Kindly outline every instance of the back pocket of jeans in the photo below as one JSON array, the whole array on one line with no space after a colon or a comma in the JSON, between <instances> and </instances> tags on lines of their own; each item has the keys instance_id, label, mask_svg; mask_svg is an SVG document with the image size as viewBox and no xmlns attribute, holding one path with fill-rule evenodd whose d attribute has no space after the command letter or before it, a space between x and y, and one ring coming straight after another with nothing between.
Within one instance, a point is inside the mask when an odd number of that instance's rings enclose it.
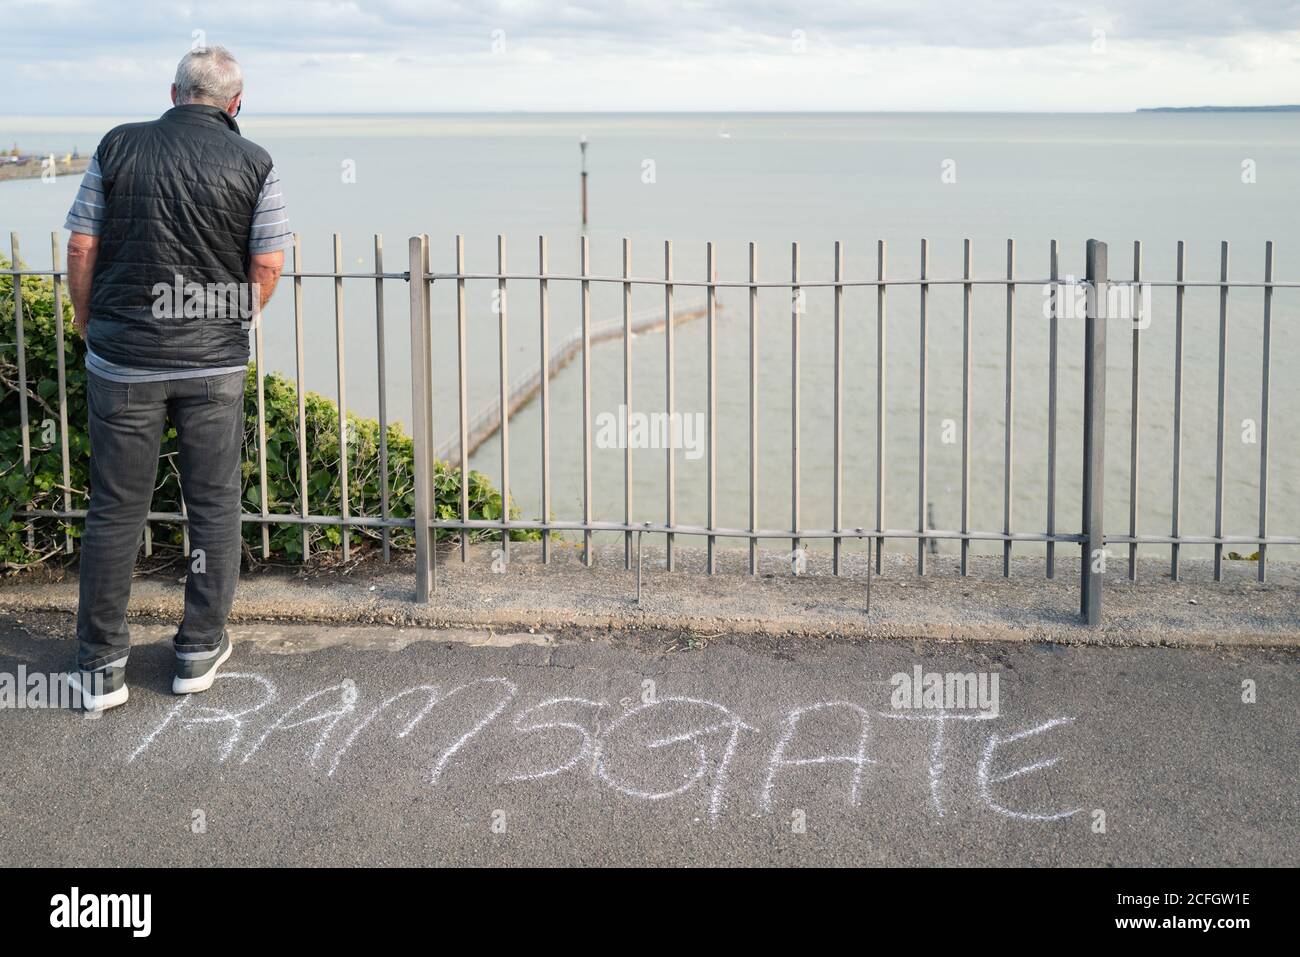
<instances>
[{"instance_id":1,"label":"back pocket of jeans","mask_svg":"<svg viewBox=\"0 0 1300 957\"><path fill-rule=\"evenodd\" d=\"M207 377L205 381L209 400L226 404L230 404L242 400L244 393L246 378L246 373L240 372L226 375Z\"/></svg>"},{"instance_id":2,"label":"back pocket of jeans","mask_svg":"<svg viewBox=\"0 0 1300 957\"><path fill-rule=\"evenodd\" d=\"M89 404L95 415L102 419L110 419L124 412L129 406L130 384L115 382L92 374L87 374L87 389Z\"/></svg>"}]
</instances>

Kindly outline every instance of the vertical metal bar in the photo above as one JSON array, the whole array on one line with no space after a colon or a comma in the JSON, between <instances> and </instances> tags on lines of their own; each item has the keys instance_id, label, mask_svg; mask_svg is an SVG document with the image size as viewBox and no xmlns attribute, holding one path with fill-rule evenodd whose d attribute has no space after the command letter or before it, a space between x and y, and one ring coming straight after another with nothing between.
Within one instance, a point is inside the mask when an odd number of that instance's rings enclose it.
<instances>
[{"instance_id":1,"label":"vertical metal bar","mask_svg":"<svg viewBox=\"0 0 1300 957\"><path fill-rule=\"evenodd\" d=\"M542 521L548 524L551 518L550 499L550 405L549 302L547 272L547 241L545 236L539 236L539 297L539 340L541 371L541 501ZM542 528L542 559L544 564L550 562L550 528Z\"/></svg>"},{"instance_id":2,"label":"vertical metal bar","mask_svg":"<svg viewBox=\"0 0 1300 957\"><path fill-rule=\"evenodd\" d=\"M1142 249L1140 241L1135 241L1133 248L1133 285L1128 298L1132 323L1131 346L1131 392L1130 447L1129 530L1130 537L1136 537L1139 517L1139 477L1140 375L1140 324L1138 311L1141 307L1140 287L1142 270ZM1137 542L1130 542L1128 552L1128 576L1131 581L1137 581Z\"/></svg>"},{"instance_id":3,"label":"vertical metal bar","mask_svg":"<svg viewBox=\"0 0 1300 957\"><path fill-rule=\"evenodd\" d=\"M374 234L374 248L376 280L376 330L378 395L381 515L385 523L381 530L382 540L382 556L385 563L390 562L390 530L387 524L390 517L390 487L388 465L386 347L383 279L378 277L383 271L383 240L381 234Z\"/></svg>"},{"instance_id":4,"label":"vertical metal bar","mask_svg":"<svg viewBox=\"0 0 1300 957\"><path fill-rule=\"evenodd\" d=\"M835 279L833 315L834 319L833 428L833 489L832 494L833 530L836 534L832 541L832 571L834 575L841 575L842 540L839 534L842 530L843 445L843 370L844 342L843 319L843 249L841 241L836 241L834 247L834 275Z\"/></svg>"},{"instance_id":5,"label":"vertical metal bar","mask_svg":"<svg viewBox=\"0 0 1300 957\"><path fill-rule=\"evenodd\" d=\"M1221 540L1223 533L1223 503L1225 436L1227 353L1228 341L1229 243L1223 240L1221 247L1220 319L1219 324L1216 462L1215 513L1214 578L1216 582L1222 580L1222 568L1223 546Z\"/></svg>"},{"instance_id":6,"label":"vertical metal bar","mask_svg":"<svg viewBox=\"0 0 1300 957\"><path fill-rule=\"evenodd\" d=\"M759 453L758 408L758 329L759 314L757 284L758 280L758 248L756 242L749 242L749 369L749 464L750 468L749 483L749 568L751 576L758 573L758 540L754 533L758 530Z\"/></svg>"},{"instance_id":7,"label":"vertical metal bar","mask_svg":"<svg viewBox=\"0 0 1300 957\"><path fill-rule=\"evenodd\" d=\"M182 487L180 495L180 507L181 515L183 520L181 524L182 536L182 553L188 561L191 554L191 550L187 508Z\"/></svg>"},{"instance_id":8,"label":"vertical metal bar","mask_svg":"<svg viewBox=\"0 0 1300 957\"><path fill-rule=\"evenodd\" d=\"M1270 404L1272 289L1271 284L1264 287L1261 389L1260 458L1258 533L1263 540L1267 534L1269 460L1269 420ZM1274 267L1274 253L1272 240L1265 243L1265 284L1273 283ZM1267 544L1261 540L1258 549L1257 578L1262 584L1267 579L1266 556Z\"/></svg>"},{"instance_id":9,"label":"vertical metal bar","mask_svg":"<svg viewBox=\"0 0 1300 957\"><path fill-rule=\"evenodd\" d=\"M412 425L414 456L413 498L416 584L416 602L426 603L429 599L430 591L430 501L431 477L428 473L428 386L423 355L428 345L424 307L427 283L425 273L426 239L412 236L409 240L409 295L412 401Z\"/></svg>"},{"instance_id":10,"label":"vertical metal bar","mask_svg":"<svg viewBox=\"0 0 1300 957\"><path fill-rule=\"evenodd\" d=\"M666 452L666 524L671 530L675 521L675 447L677 443L675 409L675 340L673 306L672 261L672 241L665 241L664 249L665 302L665 404L670 430L670 438ZM666 570L674 571L674 533L670 530L666 535Z\"/></svg>"},{"instance_id":11,"label":"vertical metal bar","mask_svg":"<svg viewBox=\"0 0 1300 957\"><path fill-rule=\"evenodd\" d=\"M581 299L582 412L583 460L583 487L584 543L583 560L589 568L593 563L591 523L592 519L591 391L590 354L590 281L586 278L589 273L589 248L588 237L584 235L580 239Z\"/></svg>"},{"instance_id":12,"label":"vertical metal bar","mask_svg":"<svg viewBox=\"0 0 1300 957\"><path fill-rule=\"evenodd\" d=\"M1172 537L1170 575L1173 581L1179 581L1179 554L1181 486L1184 334L1185 254L1184 242L1180 240L1177 245L1175 323L1173 452L1172 457L1171 533Z\"/></svg>"},{"instance_id":13,"label":"vertical metal bar","mask_svg":"<svg viewBox=\"0 0 1300 957\"><path fill-rule=\"evenodd\" d=\"M872 572L872 538L868 537L867 542L866 584L865 591L865 613L869 615L871 606Z\"/></svg>"},{"instance_id":14,"label":"vertical metal bar","mask_svg":"<svg viewBox=\"0 0 1300 957\"><path fill-rule=\"evenodd\" d=\"M64 337L65 333L60 255L60 234L55 230L51 235L51 245L56 343L57 378L63 509L71 511L70 470L70 458L67 423L66 359ZM70 526L65 519L65 554L73 554L74 542Z\"/></svg>"},{"instance_id":15,"label":"vertical metal bar","mask_svg":"<svg viewBox=\"0 0 1300 957\"><path fill-rule=\"evenodd\" d=\"M963 285L962 421L961 480L961 504L960 525L962 536L960 542L960 575L965 576L969 574L970 490L970 458L972 401L972 286L968 280ZM971 280L972 241L967 238L963 244L963 279Z\"/></svg>"},{"instance_id":16,"label":"vertical metal bar","mask_svg":"<svg viewBox=\"0 0 1300 957\"><path fill-rule=\"evenodd\" d=\"M887 288L884 284L886 277L886 262L887 252L886 241L878 240L877 332L877 383L876 406L876 530L879 537L875 544L876 573L882 572L883 535L884 527L886 401L886 320Z\"/></svg>"},{"instance_id":17,"label":"vertical metal bar","mask_svg":"<svg viewBox=\"0 0 1300 957\"><path fill-rule=\"evenodd\" d=\"M1090 239L1087 244L1087 279L1090 284L1090 296L1085 324L1082 514L1081 594L1080 599L1081 614L1089 626L1098 626L1101 619L1104 570L1104 483L1106 383L1107 247L1105 243Z\"/></svg>"},{"instance_id":18,"label":"vertical metal bar","mask_svg":"<svg viewBox=\"0 0 1300 957\"><path fill-rule=\"evenodd\" d=\"M468 348L466 313L464 236L458 234L455 239L456 302L457 316L458 415L459 431L458 453L459 463L459 511L461 526L459 533L460 551L463 563L468 560L470 533L467 523L469 519L469 488L468 381L467 352Z\"/></svg>"},{"instance_id":19,"label":"vertical metal bar","mask_svg":"<svg viewBox=\"0 0 1300 957\"><path fill-rule=\"evenodd\" d=\"M623 287L623 377L625 416L630 430L632 411L632 320L631 316L632 296L632 286L630 281L625 281ZM630 439L624 442L624 523L629 526L632 520L633 490L632 444ZM623 278L627 280L631 278L631 240L625 237L623 241ZM632 557L632 532L625 529L625 568L630 570Z\"/></svg>"},{"instance_id":20,"label":"vertical metal bar","mask_svg":"<svg viewBox=\"0 0 1300 957\"><path fill-rule=\"evenodd\" d=\"M301 262L301 240L298 234L294 232L292 260L294 273L293 286L296 363L296 389L300 503L299 513L304 522L302 528L302 561L306 562L309 558L310 538L310 529L305 520L309 514L308 463L306 447L305 372L302 295Z\"/></svg>"},{"instance_id":21,"label":"vertical metal bar","mask_svg":"<svg viewBox=\"0 0 1300 957\"><path fill-rule=\"evenodd\" d=\"M717 342L716 319L716 277L715 250L712 241L706 244L706 275L707 289L706 312L706 354L707 426L708 445L707 452L707 528L713 530L716 526L717 442L717 391L716 374ZM716 536L709 534L707 538L707 574L714 574L716 570Z\"/></svg>"},{"instance_id":22,"label":"vertical metal bar","mask_svg":"<svg viewBox=\"0 0 1300 957\"><path fill-rule=\"evenodd\" d=\"M927 317L928 295L928 241L922 238L920 258L919 353L918 443L919 453L918 476L918 529L917 574L926 575L926 551L927 541L924 535L927 524L927 485L928 473L927 448L928 340Z\"/></svg>"},{"instance_id":23,"label":"vertical metal bar","mask_svg":"<svg viewBox=\"0 0 1300 957\"><path fill-rule=\"evenodd\" d=\"M334 286L337 363L338 419L338 428L340 452L340 480L342 551L343 562L347 562L350 558L348 519L350 515L348 456L349 439L346 414L345 341L344 326L341 234L334 233Z\"/></svg>"},{"instance_id":24,"label":"vertical metal bar","mask_svg":"<svg viewBox=\"0 0 1300 957\"><path fill-rule=\"evenodd\" d=\"M1013 239L1007 239L1006 342L1004 465L1004 510L1003 532L1010 537L1012 532L1014 488L1014 413L1015 355L1015 243ZM1003 542L1003 576L1009 578L1011 569L1012 542L1009 537Z\"/></svg>"},{"instance_id":25,"label":"vertical metal bar","mask_svg":"<svg viewBox=\"0 0 1300 957\"><path fill-rule=\"evenodd\" d=\"M24 474L29 474L31 469L30 434L27 388L25 334L22 299L21 278L18 272L20 263L20 246L17 232L11 232L11 260L16 333L16 349L21 437L21 454ZM26 523L28 549L35 550L34 525L29 519Z\"/></svg>"},{"instance_id":26,"label":"vertical metal bar","mask_svg":"<svg viewBox=\"0 0 1300 957\"><path fill-rule=\"evenodd\" d=\"M437 513L436 489L434 478L437 473L434 440L432 345L433 341L430 269L430 247L428 234L421 234L422 284L422 310L424 334L422 354L423 366L425 431L424 440L425 453L424 460L430 498L429 518L436 519ZM436 526L429 537L428 559L430 574L430 590L437 593L437 534Z\"/></svg>"},{"instance_id":27,"label":"vertical metal bar","mask_svg":"<svg viewBox=\"0 0 1300 957\"><path fill-rule=\"evenodd\" d=\"M262 543L262 558L266 561L270 558L268 488L266 440L265 386L264 352L260 293L254 296L254 340L256 375L257 439L259 485L259 512L262 520L260 524Z\"/></svg>"},{"instance_id":28,"label":"vertical metal bar","mask_svg":"<svg viewBox=\"0 0 1300 957\"><path fill-rule=\"evenodd\" d=\"M1048 395L1047 474L1047 505L1046 528L1048 536L1056 535L1056 515L1057 418L1058 408L1058 337L1061 288L1059 284L1059 256L1057 239L1050 242L1050 298ZM1049 579L1055 579L1055 542L1049 540L1046 547L1045 575Z\"/></svg>"},{"instance_id":29,"label":"vertical metal bar","mask_svg":"<svg viewBox=\"0 0 1300 957\"><path fill-rule=\"evenodd\" d=\"M791 510L792 551L798 551L800 547L799 529L800 525L800 380L799 355L801 299L802 294L798 284L799 278L799 243L793 242L792 247L791 325Z\"/></svg>"},{"instance_id":30,"label":"vertical metal bar","mask_svg":"<svg viewBox=\"0 0 1300 957\"><path fill-rule=\"evenodd\" d=\"M506 237L502 234L498 234L498 309L499 331L499 397L501 422L500 426L501 518L502 523L501 544L503 558L508 564L510 535L506 525L510 520L509 473L509 396L510 386L508 372L508 325L507 282L504 276L507 270L507 254Z\"/></svg>"}]
</instances>

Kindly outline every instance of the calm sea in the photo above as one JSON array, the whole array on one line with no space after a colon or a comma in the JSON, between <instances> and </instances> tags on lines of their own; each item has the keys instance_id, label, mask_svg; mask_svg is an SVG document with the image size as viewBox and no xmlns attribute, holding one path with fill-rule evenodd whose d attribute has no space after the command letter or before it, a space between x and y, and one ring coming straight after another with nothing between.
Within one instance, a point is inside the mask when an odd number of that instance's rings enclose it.
<instances>
[{"instance_id":1,"label":"calm sea","mask_svg":"<svg viewBox=\"0 0 1300 957\"><path fill-rule=\"evenodd\" d=\"M1109 241L1112 277L1131 277L1134 240L1142 241L1146 279L1173 278L1177 241L1186 242L1189 279L1218 279L1220 241L1230 241L1232 278L1262 279L1265 240L1275 241L1277 279L1300 280L1300 114L957 115L933 114L580 115L244 116L241 127L275 156L307 269L331 268L334 232L341 234L346 269L371 269L375 233L384 235L386 270L405 270L407 236L428 233L435 271L452 271L455 235L462 234L470 271L495 271L498 233L507 237L510 271L536 270L538 235L548 235L552 270L577 270L579 136L589 139L592 272L618 275L624 237L631 239L634 275L662 275L665 240L673 240L676 277L703 279L706 242L715 243L720 280L747 278L748 242L758 243L760 279L787 280L795 240L805 279L831 277L833 243L842 241L848 277L875 277L877 239L887 240L891 278L916 276L921 238L929 239L931 276L959 277L964 239L973 240L976 276L1004 276L1007 238L1016 239L1016 276L1046 278L1050 239L1060 241L1062 274L1082 275L1085 239ZM1225 529L1251 535L1257 528L1262 291L1249 288L1231 293L1226 428ZM1183 529L1192 535L1213 532L1219 296L1213 288L1187 291ZM974 290L972 528L1000 531L1002 516L1006 290L985 285ZM1014 528L1041 531L1046 510L1047 332L1040 289L1024 285L1016 296ZM962 287L939 286L930 302L929 494L935 527L959 527ZM866 288L845 290L844 524L875 526L876 295ZM1150 326L1141 334L1139 531L1165 535L1170 523L1173 380L1173 291L1156 288ZM916 525L918 292L896 287L888 298L886 527ZM790 522L790 303L788 290L760 294L760 499L762 524L781 529ZM808 290L801 339L802 524L829 527L832 483L832 293ZM744 290L721 290L718 326L719 525L748 524L748 297ZM1276 534L1300 533L1300 397L1291 373L1300 354L1296 317L1300 289L1274 292L1270 527ZM1107 453L1108 529L1127 530L1132 336L1116 323L1110 337ZM552 514L581 517L581 369L574 363L553 381ZM1062 321L1058 510L1060 528L1078 526L1082 328ZM0 228L19 231L28 261L48 263L49 232L61 227L76 181L0 183ZM377 408L374 283L356 280L344 286L347 398L350 409L373 416ZM90 151L105 130L132 117L0 117L0 143L34 151ZM469 283L471 413L490 402L497 388L497 324L490 282ZM308 387L336 395L333 287L329 280L304 281ZM438 438L455 429L454 288L439 282L434 289ZM527 517L539 513L539 415L532 405L511 420L511 492ZM389 401L392 417L405 420L410 406L405 285L387 282ZM509 291L509 363L512 379L538 365L536 283L520 282ZM688 414L705 409L704 324L678 327L677 407ZM638 337L634 345L634 409L663 410L664 340L659 332ZM634 453L634 521L662 521L665 489L663 452ZM622 399L622 349L613 341L593 350L593 413L615 412ZM265 320L269 366L293 373L292 291L284 282ZM596 518L622 520L623 452L594 449ZM678 520L704 524L705 459L678 458ZM551 284L552 343L578 327L577 291L560 282ZM594 322L620 315L621 288L597 283L591 295ZM475 455L474 466L499 477L499 446L491 441ZM637 287L633 309L663 305L658 289ZM676 302L686 307L701 296L683 287Z\"/></svg>"}]
</instances>

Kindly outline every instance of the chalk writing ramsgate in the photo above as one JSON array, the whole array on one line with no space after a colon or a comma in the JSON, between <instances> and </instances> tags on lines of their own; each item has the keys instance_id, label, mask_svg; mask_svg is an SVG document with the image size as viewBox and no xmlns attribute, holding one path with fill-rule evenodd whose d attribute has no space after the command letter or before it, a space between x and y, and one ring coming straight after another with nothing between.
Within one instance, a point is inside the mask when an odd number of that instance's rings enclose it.
<instances>
[{"instance_id":1,"label":"chalk writing ramsgate","mask_svg":"<svg viewBox=\"0 0 1300 957\"><path fill-rule=\"evenodd\" d=\"M201 704L191 697L178 702L121 756L126 763L166 761L175 748L205 755L215 764L272 766L280 776L298 771L344 787L350 774L361 772L367 750L400 742L428 787L436 791L464 753L477 748L474 760L511 758L496 769L499 783L520 784L579 774L633 802L695 801L711 821L727 813L769 812L793 793L790 777L795 770L820 767L834 773L823 779L848 810L859 808L879 783L872 741L905 726L923 727L930 740L921 756L931 815L944 818L947 795L962 793L994 815L1022 822L1051 823L1074 817L1083 806L1019 806L1004 791L1007 783L1050 772L1063 758L1052 751L1051 732L1077 721L1068 714L1043 719L941 709L925 713L889 709L887 693L878 701L822 701L788 708L761 722L720 702L691 696L667 696L633 704L572 695L529 701L517 683L503 677L486 677L451 686L420 682L381 699L349 679L288 700L264 673L238 672L219 675L222 707ZM973 767L952 767L953 736L974 734L979 756ZM732 770L742 756L763 769L757 790L740 789L732 780ZM1022 764L1016 747L1039 744L1050 753ZM491 730L528 746L522 751L483 740Z\"/></svg>"}]
</instances>

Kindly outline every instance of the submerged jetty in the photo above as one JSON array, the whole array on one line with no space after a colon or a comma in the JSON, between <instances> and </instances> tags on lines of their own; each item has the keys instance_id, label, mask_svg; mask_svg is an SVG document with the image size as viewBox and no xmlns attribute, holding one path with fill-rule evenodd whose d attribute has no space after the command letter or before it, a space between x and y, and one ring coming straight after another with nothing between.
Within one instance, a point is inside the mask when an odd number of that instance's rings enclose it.
<instances>
[{"instance_id":1,"label":"submerged jetty","mask_svg":"<svg viewBox=\"0 0 1300 957\"><path fill-rule=\"evenodd\" d=\"M508 394L508 415L514 415L540 392L543 378L552 379L565 367L581 354L583 339L581 329L577 331L550 352L546 370L537 367L513 383ZM501 401L494 398L467 422L467 455L471 455L501 428ZM628 330L632 336L663 330L667 324L663 309L650 309L629 316ZM624 335L624 321L622 316L591 325L588 338L589 347L608 340L620 338ZM435 457L442 461L458 462L461 456L459 434L444 442L435 449ZM702 306L675 311L672 320L674 326L704 317L708 309ZM715 308L721 312L722 306L716 303Z\"/></svg>"}]
</instances>

